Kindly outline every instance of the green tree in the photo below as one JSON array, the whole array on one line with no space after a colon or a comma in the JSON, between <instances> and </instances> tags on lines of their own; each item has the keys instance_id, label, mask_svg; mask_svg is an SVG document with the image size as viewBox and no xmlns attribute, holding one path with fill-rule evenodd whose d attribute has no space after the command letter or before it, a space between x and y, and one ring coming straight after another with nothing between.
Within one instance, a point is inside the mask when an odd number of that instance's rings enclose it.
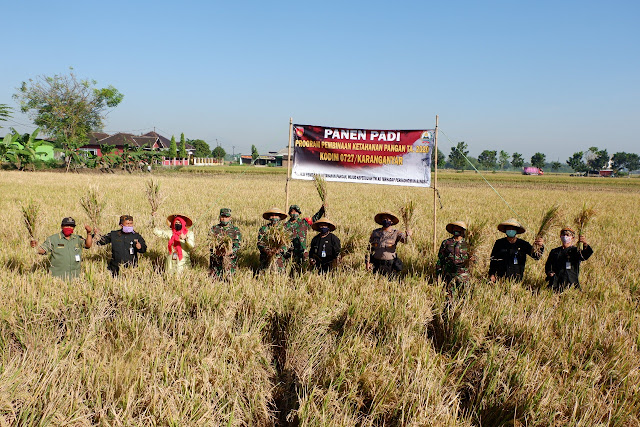
<instances>
[{"instance_id":1,"label":"green tree","mask_svg":"<svg viewBox=\"0 0 640 427\"><path fill-rule=\"evenodd\" d=\"M565 162L576 172L585 172L588 168L583 160L584 152L580 151L575 153Z\"/></svg>"},{"instance_id":2,"label":"green tree","mask_svg":"<svg viewBox=\"0 0 640 427\"><path fill-rule=\"evenodd\" d=\"M178 154L177 151L177 147L176 143L175 136L172 135L169 150L169 157L172 158L176 158Z\"/></svg>"},{"instance_id":3,"label":"green tree","mask_svg":"<svg viewBox=\"0 0 640 427\"><path fill-rule=\"evenodd\" d=\"M531 165L540 169L545 167L545 163L546 157L543 153L537 152L531 158Z\"/></svg>"},{"instance_id":4,"label":"green tree","mask_svg":"<svg viewBox=\"0 0 640 427\"><path fill-rule=\"evenodd\" d=\"M35 165L38 155L46 153L38 149L44 146L52 146L48 142L37 139L39 127L30 134L19 135L12 127L12 133L7 134L1 143L0 154L0 161L7 161L14 165L19 170L25 170L30 164L35 171Z\"/></svg>"},{"instance_id":5,"label":"green tree","mask_svg":"<svg viewBox=\"0 0 640 427\"><path fill-rule=\"evenodd\" d=\"M497 161L497 150L484 150L478 157L478 162L486 169L495 169Z\"/></svg>"},{"instance_id":6,"label":"green tree","mask_svg":"<svg viewBox=\"0 0 640 427\"><path fill-rule=\"evenodd\" d=\"M219 159L224 159L225 155L226 157L226 152L221 146L217 146L212 150L212 154L214 158Z\"/></svg>"},{"instance_id":7,"label":"green tree","mask_svg":"<svg viewBox=\"0 0 640 427\"><path fill-rule=\"evenodd\" d=\"M524 160L521 153L514 152L512 155L511 165L516 169L521 169L524 165Z\"/></svg>"},{"instance_id":8,"label":"green tree","mask_svg":"<svg viewBox=\"0 0 640 427\"><path fill-rule=\"evenodd\" d=\"M184 133L181 133L180 144L178 156L179 157L183 159L185 159L188 157L186 149L186 143L184 135Z\"/></svg>"},{"instance_id":9,"label":"green tree","mask_svg":"<svg viewBox=\"0 0 640 427\"><path fill-rule=\"evenodd\" d=\"M612 168L617 172L622 169L626 169L629 171L640 169L640 156L634 153L618 152L613 155L611 159L612 163Z\"/></svg>"},{"instance_id":10,"label":"green tree","mask_svg":"<svg viewBox=\"0 0 640 427\"><path fill-rule=\"evenodd\" d=\"M255 145L253 145L252 144L251 149L252 162L256 162L254 161L259 157L259 153Z\"/></svg>"},{"instance_id":11,"label":"green tree","mask_svg":"<svg viewBox=\"0 0 640 427\"><path fill-rule=\"evenodd\" d=\"M558 161L555 161L551 163L551 166L552 170L556 172L561 168L562 164Z\"/></svg>"},{"instance_id":12,"label":"green tree","mask_svg":"<svg viewBox=\"0 0 640 427\"><path fill-rule=\"evenodd\" d=\"M466 163L465 157L467 156L469 152L467 149L467 145L463 140L462 142L458 142L457 146L451 148L451 152L449 156L449 160L451 163L454 169L461 171L464 170Z\"/></svg>"},{"instance_id":13,"label":"green tree","mask_svg":"<svg viewBox=\"0 0 640 427\"><path fill-rule=\"evenodd\" d=\"M598 170L602 169L606 167L609 161L609 157L608 153L606 149L600 150L596 147L590 147L585 155L587 167L593 170Z\"/></svg>"},{"instance_id":14,"label":"green tree","mask_svg":"<svg viewBox=\"0 0 640 427\"><path fill-rule=\"evenodd\" d=\"M498 164L499 164L501 170L504 170L505 165L507 165L509 161L509 155L506 151L502 150L501 150L499 154Z\"/></svg>"},{"instance_id":15,"label":"green tree","mask_svg":"<svg viewBox=\"0 0 640 427\"><path fill-rule=\"evenodd\" d=\"M194 157L207 157L211 155L211 150L208 144L204 140L198 139L192 140L188 139L187 142L195 148Z\"/></svg>"},{"instance_id":16,"label":"green tree","mask_svg":"<svg viewBox=\"0 0 640 427\"><path fill-rule=\"evenodd\" d=\"M439 148L437 151L438 169L444 168L446 161L446 156ZM435 161L435 156L431 156L431 167L434 167Z\"/></svg>"},{"instance_id":17,"label":"green tree","mask_svg":"<svg viewBox=\"0 0 640 427\"><path fill-rule=\"evenodd\" d=\"M11 118L11 108L9 107L5 104L0 104L0 121L6 121L7 118ZM1 129L3 127L1 126L0 126Z\"/></svg>"},{"instance_id":18,"label":"green tree","mask_svg":"<svg viewBox=\"0 0 640 427\"><path fill-rule=\"evenodd\" d=\"M56 75L52 77L40 76L22 83L14 97L18 101L21 111L28 114L36 125L42 129L45 134L56 139L58 146L65 155L68 172L71 161L79 161L78 148L88 143L90 132L102 129L106 110L117 106L123 100L123 96L115 87L96 88L97 81L78 79L71 68L70 74Z\"/></svg>"}]
</instances>

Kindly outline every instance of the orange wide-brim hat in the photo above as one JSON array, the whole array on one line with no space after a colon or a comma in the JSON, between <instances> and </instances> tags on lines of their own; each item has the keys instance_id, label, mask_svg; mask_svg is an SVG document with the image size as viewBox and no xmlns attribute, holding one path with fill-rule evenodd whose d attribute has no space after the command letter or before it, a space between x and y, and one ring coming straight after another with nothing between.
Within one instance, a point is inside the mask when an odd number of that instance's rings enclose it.
<instances>
[{"instance_id":1,"label":"orange wide-brim hat","mask_svg":"<svg viewBox=\"0 0 640 427\"><path fill-rule=\"evenodd\" d=\"M179 217L183 219L185 221L186 225L187 228L191 227L193 223L191 219L188 217L184 215L176 214L172 214L174 215L169 215L167 218L167 223L169 227L171 227L175 219L175 218Z\"/></svg>"}]
</instances>

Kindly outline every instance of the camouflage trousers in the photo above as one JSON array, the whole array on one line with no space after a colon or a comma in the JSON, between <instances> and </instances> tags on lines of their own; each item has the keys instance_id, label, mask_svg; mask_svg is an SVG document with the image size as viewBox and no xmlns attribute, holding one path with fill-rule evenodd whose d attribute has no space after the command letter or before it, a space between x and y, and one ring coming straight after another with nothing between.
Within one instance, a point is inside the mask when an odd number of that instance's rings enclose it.
<instances>
[{"instance_id":1,"label":"camouflage trousers","mask_svg":"<svg viewBox=\"0 0 640 427\"><path fill-rule=\"evenodd\" d=\"M237 267L237 259L235 256L228 258L225 263L224 257L212 256L210 259L210 264L209 268L211 274L221 278L221 277L228 276L235 274Z\"/></svg>"}]
</instances>

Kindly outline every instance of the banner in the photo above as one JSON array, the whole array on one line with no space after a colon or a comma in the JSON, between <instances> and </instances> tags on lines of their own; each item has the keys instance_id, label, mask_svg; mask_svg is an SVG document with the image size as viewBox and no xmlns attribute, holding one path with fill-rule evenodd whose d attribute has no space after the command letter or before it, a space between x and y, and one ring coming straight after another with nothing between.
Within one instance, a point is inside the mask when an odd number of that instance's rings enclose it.
<instances>
[{"instance_id":1,"label":"banner","mask_svg":"<svg viewBox=\"0 0 640 427\"><path fill-rule=\"evenodd\" d=\"M434 130L379 130L334 128L319 126L293 124L294 161L292 172L292 179L312 179L314 174L320 174L328 181L335 181L394 185L430 187L430 177L431 155L434 144Z\"/></svg>"}]
</instances>

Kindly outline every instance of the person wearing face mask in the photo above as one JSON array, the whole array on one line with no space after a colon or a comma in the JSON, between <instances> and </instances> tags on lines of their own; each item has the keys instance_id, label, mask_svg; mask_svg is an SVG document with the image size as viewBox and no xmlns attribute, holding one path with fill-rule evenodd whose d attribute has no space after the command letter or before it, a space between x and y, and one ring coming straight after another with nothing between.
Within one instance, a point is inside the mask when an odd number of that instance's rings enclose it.
<instances>
[{"instance_id":1,"label":"person wearing face mask","mask_svg":"<svg viewBox=\"0 0 640 427\"><path fill-rule=\"evenodd\" d=\"M309 227L309 223L306 219L301 217L301 208L297 205L291 205L289 208L289 219L284 225L285 229L290 232L292 241L291 246L288 251L287 256L291 258L297 268L301 268L304 260L308 258L307 247L307 234ZM320 219L325 214L325 206L323 205L320 209L311 219L312 224Z\"/></svg>"},{"instance_id":2,"label":"person wearing face mask","mask_svg":"<svg viewBox=\"0 0 640 427\"><path fill-rule=\"evenodd\" d=\"M412 234L412 230L407 230L405 234L391 227L399 222L398 217L389 212L382 212L375 215L374 221L382 226L382 227L372 231L369 244L369 253L365 260L367 269L371 271L389 276L397 275L402 269L402 263L396 253L397 242L406 243Z\"/></svg>"},{"instance_id":3,"label":"person wearing face mask","mask_svg":"<svg viewBox=\"0 0 640 427\"><path fill-rule=\"evenodd\" d=\"M341 248L340 239L332 233L336 228L334 223L327 219L322 219L315 222L311 226L313 230L318 231L318 233L311 241L309 253L310 262L316 267L319 272L324 273L328 272L333 266L335 261L340 254Z\"/></svg>"},{"instance_id":4,"label":"person wearing face mask","mask_svg":"<svg viewBox=\"0 0 640 427\"><path fill-rule=\"evenodd\" d=\"M465 239L465 235L467 228L467 224L462 221L456 221L446 225L446 230L453 235L442 242L438 254L438 258L436 266L437 275L444 281L448 294L451 295L454 290L461 289L467 284L470 278L469 269L469 264L471 260L468 253L468 244Z\"/></svg>"},{"instance_id":5,"label":"person wearing face mask","mask_svg":"<svg viewBox=\"0 0 640 427\"><path fill-rule=\"evenodd\" d=\"M210 235L215 236L228 236L232 243L231 248L210 248L210 274L219 277L234 275L237 265L237 253L240 247L242 236L239 228L232 223L231 209L227 208L220 208L219 223L210 229ZM230 253L226 252L230 249Z\"/></svg>"},{"instance_id":6,"label":"person wearing face mask","mask_svg":"<svg viewBox=\"0 0 640 427\"><path fill-rule=\"evenodd\" d=\"M537 237L534 243L540 247L540 251L536 252L531 244L524 240L516 237L517 235L526 232L525 228L516 220L512 218L498 225L498 230L506 234L506 238L498 239L494 245L491 254L491 258L489 270L489 277L492 283L499 278L522 281L527 255L536 260L540 259L544 250L544 239Z\"/></svg>"},{"instance_id":7,"label":"person wearing face mask","mask_svg":"<svg viewBox=\"0 0 640 427\"><path fill-rule=\"evenodd\" d=\"M114 230L103 236L95 243L99 246L111 244L111 251L112 255L108 265L108 269L115 278L119 274L120 266L129 267L133 267L137 266L138 258L138 253L145 253L147 249L146 243L140 234L134 231L133 222L133 217L130 215L122 215L119 220L120 230Z\"/></svg>"},{"instance_id":8,"label":"person wearing face mask","mask_svg":"<svg viewBox=\"0 0 640 427\"><path fill-rule=\"evenodd\" d=\"M195 240L193 231L189 230L193 223L191 219L183 215L171 215L167 217L167 223L169 230L157 228L153 229L154 234L160 237L169 239L167 248L168 252L165 258L165 272L174 272L179 273L185 269L191 267L190 251L195 247Z\"/></svg>"},{"instance_id":9,"label":"person wearing face mask","mask_svg":"<svg viewBox=\"0 0 640 427\"><path fill-rule=\"evenodd\" d=\"M560 236L562 245L551 250L545 265L545 270L550 288L557 292L561 292L570 286L574 286L580 290L579 277L580 262L587 260L593 254L593 250L587 242L585 236L580 236L578 240L584 245L582 251L573 245L575 238L575 231L568 227L561 229Z\"/></svg>"},{"instance_id":10,"label":"person wearing face mask","mask_svg":"<svg viewBox=\"0 0 640 427\"><path fill-rule=\"evenodd\" d=\"M37 249L37 253L41 255L49 255L50 261L50 266L49 271L53 276L68 280L78 277L81 271L81 255L82 249L88 249L92 246L93 230L88 224L84 226L88 236L85 238L73 233L76 225L74 218L68 217L64 217L61 223L61 232L48 237ZM34 249L37 245L37 240L31 240L30 244Z\"/></svg>"},{"instance_id":11,"label":"person wearing face mask","mask_svg":"<svg viewBox=\"0 0 640 427\"><path fill-rule=\"evenodd\" d=\"M276 207L274 207L263 213L262 217L270 222L260 227L258 234L257 244L260 254L260 269L264 270L270 267L272 259L277 271L283 271L285 267L284 262L284 256L288 249L286 246L279 248L271 248L267 246L266 239L269 228L280 225L283 220L287 217L287 213Z\"/></svg>"}]
</instances>

